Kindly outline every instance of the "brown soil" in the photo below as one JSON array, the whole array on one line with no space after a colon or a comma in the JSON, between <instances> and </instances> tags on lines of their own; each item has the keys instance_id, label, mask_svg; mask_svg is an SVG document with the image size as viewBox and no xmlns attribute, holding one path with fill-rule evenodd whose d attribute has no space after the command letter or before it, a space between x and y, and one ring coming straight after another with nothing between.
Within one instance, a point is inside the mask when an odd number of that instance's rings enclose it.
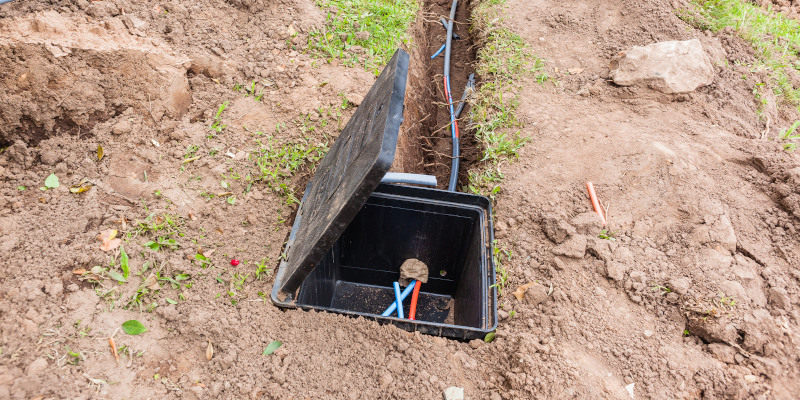
<instances>
[{"instance_id":1,"label":"brown soil","mask_svg":"<svg viewBox=\"0 0 800 400\"><path fill-rule=\"evenodd\" d=\"M0 157L0 398L395 398L436 399L447 386L462 386L468 399L575 398L629 398L623 386L634 383L635 398L795 398L800 386L800 153L782 151L779 144L761 138L768 126L757 117L752 76L734 62L754 57L745 43L727 34L707 36L686 26L671 12L676 4L660 0L638 3L615 0L587 3L509 0L506 24L526 39L559 84L522 81L520 116L531 139L516 163L502 166L507 179L496 203L496 235L513 256L504 264L510 276L495 342L464 342L404 332L394 327L328 313L280 310L258 294L270 292L273 277L254 280L255 263L265 260L270 269L276 265L295 209L261 182L230 206L223 197L202 197L230 190L241 194L248 184L232 175L256 172L247 156L259 140L327 142L354 111L341 108L341 93L354 100L365 94L375 78L363 69L316 63L302 51L308 31L324 17L309 0L204 2L62 1L17 1L0 6L0 143L9 146ZM406 118L396 171L436 173L443 187L449 172L449 137L441 92L441 59L429 60L445 35L438 23L423 22L446 14L447 1L426 3L416 26ZM649 89L616 87L606 79L610 57L632 46L688 38L700 38L716 65L715 83L688 95L662 95ZM181 248L154 252L140 246L153 236L131 237L126 245L133 273L128 284L81 282L73 270L107 264L115 252L101 252L96 234L109 228L132 232L135 221L166 213L182 218ZM146 276L136 276L146 262L161 269L161 276L190 273L192 286L178 291L167 285L143 304L159 304L152 313L122 309ZM460 24L457 32L466 38L454 57L453 94L459 97L475 53L470 31ZM607 210L616 242L596 238L600 228L585 195L585 181L593 181ZM106 338L128 319L140 319L150 331L138 336L116 334L117 347L128 346L117 365ZM271 84L260 103L230 88L255 79ZM771 138L798 117L794 112L768 110ZM224 132L208 139L212 118L223 101L229 101ZM188 260L198 249L216 249L207 268ZM87 193L70 194L69 187L87 177L94 185ZM62 180L58 190L38 190L52 171ZM479 152L465 139L465 164L473 163ZM305 168L291 182L300 192L311 171ZM243 289L235 288L230 273L250 274ZM510 292L527 282L536 282L519 301ZM189 145L197 145L199 160L183 163ZM308 113L313 132L291 122ZM273 339L284 343L273 355L261 355ZM315 112L330 106L342 114L339 120ZM83 354L75 366L68 350ZM467 21L467 8L460 8L458 21ZM205 357L209 341L215 349L210 361ZM106 155L97 162L97 145Z\"/></svg>"}]
</instances>

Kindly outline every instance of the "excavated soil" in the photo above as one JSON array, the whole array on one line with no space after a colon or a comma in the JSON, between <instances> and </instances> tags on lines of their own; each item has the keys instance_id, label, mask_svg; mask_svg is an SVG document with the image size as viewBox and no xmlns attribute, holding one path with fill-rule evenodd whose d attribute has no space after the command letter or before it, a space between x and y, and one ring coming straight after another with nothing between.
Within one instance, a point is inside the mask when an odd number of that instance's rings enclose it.
<instances>
[{"instance_id":1,"label":"excavated soil","mask_svg":"<svg viewBox=\"0 0 800 400\"><path fill-rule=\"evenodd\" d=\"M312 0L197 2L19 0L0 6L0 145L9 146L0 155L0 399L295 398L440 398L446 386L463 386L467 399L588 398L630 399L626 386L639 398L664 399L738 398L793 399L800 388L800 152L785 152L772 138L799 117L793 111L766 109L771 127L758 114L751 88L759 81L741 64L755 57L748 45L729 33L712 34L691 29L672 13L682 2L605 0L591 3L509 0L504 24L525 38L535 54L546 59L550 81L540 85L531 77L520 77L520 117L530 140L515 163L502 165L506 179L496 200L496 235L511 257L502 263L509 275L495 341L462 342L406 332L394 327L328 313L280 310L262 297L272 287L272 276L255 277L256 263L277 266L295 208L262 182L246 183L246 176L257 172L248 155L260 142L330 144L355 108L342 106L342 96L356 106L375 79L368 71L315 61L305 51L307 33L325 19ZM449 173L449 140L441 90L441 59L429 60L445 36L438 19L450 7L447 1L425 2L415 24L406 112L395 171L435 173L442 188ZM688 95L664 95L646 88L618 87L608 80L608 61L619 52L638 44L699 38L717 69L713 84ZM73 271L107 265L119 256L100 250L97 234L113 228L126 235L131 274L127 284L85 282ZM470 5L459 8L453 84L454 97L460 95L474 59L476 36L466 25ZM177 217L180 248L154 252L142 246L152 234L134 235L137 222L167 214ZM189 274L191 284L147 294L141 311L123 308L155 267L163 278ZM586 196L585 181L593 181L607 212L614 241L597 238L601 228ZM139 319L149 330L137 337L117 332L118 363L109 349L108 336L129 319ZM255 80L267 88L260 102L230 88ZM227 100L224 132L208 135L218 106ZM289 181L300 193L313 170L306 165ZM464 132L464 164L471 165L480 154ZM60 177L60 188L40 191L51 172ZM94 184L86 193L71 193L69 187L85 179ZM261 352L275 339L284 344L270 356ZM511 292L533 281L520 301ZM209 255L206 267L193 257L200 250ZM223 192L238 193L232 205ZM239 288L235 276L248 276Z\"/></svg>"}]
</instances>

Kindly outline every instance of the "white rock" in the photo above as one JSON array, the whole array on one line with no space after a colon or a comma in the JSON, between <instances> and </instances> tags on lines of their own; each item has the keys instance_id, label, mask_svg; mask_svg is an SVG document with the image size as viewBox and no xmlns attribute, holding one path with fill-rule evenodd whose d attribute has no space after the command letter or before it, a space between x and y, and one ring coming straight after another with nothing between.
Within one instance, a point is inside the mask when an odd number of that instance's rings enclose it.
<instances>
[{"instance_id":1,"label":"white rock","mask_svg":"<svg viewBox=\"0 0 800 400\"><path fill-rule=\"evenodd\" d=\"M634 47L611 61L610 68L610 76L616 84L623 86L647 86L664 93L686 93L694 91L698 87L708 85L712 83L714 75L713 65L705 53L699 40L693 39L686 41L673 41L661 42L642 47Z\"/></svg>"},{"instance_id":2,"label":"white rock","mask_svg":"<svg viewBox=\"0 0 800 400\"><path fill-rule=\"evenodd\" d=\"M464 389L460 387L449 387L444 390L443 394L444 400L464 400Z\"/></svg>"},{"instance_id":3,"label":"white rock","mask_svg":"<svg viewBox=\"0 0 800 400\"><path fill-rule=\"evenodd\" d=\"M631 384L625 386L625 390L626 390L631 399L634 399L634 391L635 383L631 383Z\"/></svg>"}]
</instances>

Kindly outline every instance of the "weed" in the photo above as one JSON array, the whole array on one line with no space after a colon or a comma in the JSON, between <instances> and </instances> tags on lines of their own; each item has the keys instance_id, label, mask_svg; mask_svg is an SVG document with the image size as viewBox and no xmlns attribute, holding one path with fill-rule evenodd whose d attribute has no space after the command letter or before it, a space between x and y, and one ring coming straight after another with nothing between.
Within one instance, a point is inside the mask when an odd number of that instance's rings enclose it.
<instances>
[{"instance_id":1,"label":"weed","mask_svg":"<svg viewBox=\"0 0 800 400\"><path fill-rule=\"evenodd\" d=\"M340 60L347 66L361 65L377 75L401 43L407 46L412 42L408 32L410 24L413 20L418 4L417 0L317 0L317 6L327 10L325 26L322 30L311 31L309 35L309 47L314 55L329 61L335 58Z\"/></svg>"},{"instance_id":2,"label":"weed","mask_svg":"<svg viewBox=\"0 0 800 400\"><path fill-rule=\"evenodd\" d=\"M269 276L271 275L272 271L272 269L268 268L266 262L270 259L268 258L263 258L260 263L256 263L255 278L255 279L260 280L262 275Z\"/></svg>"},{"instance_id":3,"label":"weed","mask_svg":"<svg viewBox=\"0 0 800 400\"><path fill-rule=\"evenodd\" d=\"M650 283L652 284L651 290L655 292L657 291L661 293L663 295L665 295L672 292L673 291L669 287L657 284L654 282Z\"/></svg>"},{"instance_id":4,"label":"weed","mask_svg":"<svg viewBox=\"0 0 800 400\"><path fill-rule=\"evenodd\" d=\"M82 359L84 359L83 353L79 351L77 352L73 352L70 348L69 346L65 345L65 348L68 356L67 363L71 365L78 365Z\"/></svg>"},{"instance_id":5,"label":"weed","mask_svg":"<svg viewBox=\"0 0 800 400\"><path fill-rule=\"evenodd\" d=\"M202 254L198 253L195 255L195 259L201 267L201 268L205 269L212 265L208 258Z\"/></svg>"},{"instance_id":6,"label":"weed","mask_svg":"<svg viewBox=\"0 0 800 400\"><path fill-rule=\"evenodd\" d=\"M780 135L782 140L786 141L794 139L800 139L800 134L794 134L800 126L800 121L796 121L791 125L792 126ZM783 149L787 151L794 151L797 147L796 143L791 142L783 144Z\"/></svg>"},{"instance_id":7,"label":"weed","mask_svg":"<svg viewBox=\"0 0 800 400\"><path fill-rule=\"evenodd\" d=\"M164 248L171 250L174 250L180 247L180 246L176 240L163 236L158 236L155 241L149 241L144 244L144 246L149 248L154 251L158 251Z\"/></svg>"},{"instance_id":8,"label":"weed","mask_svg":"<svg viewBox=\"0 0 800 400\"><path fill-rule=\"evenodd\" d=\"M790 69L800 69L797 59L800 54L800 22L784 15L769 8L765 10L750 2L739 0L692 0L689 9L681 9L676 12L678 16L691 25L701 29L716 32L729 27L739 36L750 43L754 48L757 59L755 63L749 66L751 71L764 71L768 73L770 86L775 94L793 107L800 109L800 91L792 83ZM762 108L766 103L760 92L753 90Z\"/></svg>"},{"instance_id":9,"label":"weed","mask_svg":"<svg viewBox=\"0 0 800 400\"><path fill-rule=\"evenodd\" d=\"M244 97L251 97L257 101L261 101L264 94L264 89L268 86L262 85L257 91L256 86L256 82L254 79L249 86L244 85L236 83L232 89L238 93L245 92Z\"/></svg>"},{"instance_id":10,"label":"weed","mask_svg":"<svg viewBox=\"0 0 800 400\"><path fill-rule=\"evenodd\" d=\"M504 176L501 171L501 167L504 162L518 158L518 151L530 140L522 134L520 121L516 118L516 112L519 106L519 99L515 82L520 81L520 77L533 73L538 75L537 80L543 82L547 80L543 71L545 62L540 58L533 56L522 37L499 24L503 17L501 12L506 0L485 0L478 3L472 14L472 30L479 32L480 49L477 54L476 72L481 76L483 80L471 102L468 127L475 131L475 136L483 150L483 154L476 167L469 171L469 180L468 189L473 193L487 195L493 199L499 193Z\"/></svg>"},{"instance_id":11,"label":"weed","mask_svg":"<svg viewBox=\"0 0 800 400\"><path fill-rule=\"evenodd\" d=\"M615 237L616 232L612 232L607 229L602 229L598 235L598 238L612 241L616 241L617 240Z\"/></svg>"},{"instance_id":12,"label":"weed","mask_svg":"<svg viewBox=\"0 0 800 400\"><path fill-rule=\"evenodd\" d=\"M290 184L290 180L295 173L308 164L314 164L323 158L328 150L327 145L309 145L306 140L299 142L280 145L270 138L266 143L256 140L260 147L249 155L259 171L258 179L263 181L274 191L285 197L287 204L300 203L294 195L295 190Z\"/></svg>"},{"instance_id":13,"label":"weed","mask_svg":"<svg viewBox=\"0 0 800 400\"><path fill-rule=\"evenodd\" d=\"M493 247L493 258L497 272L496 283L489 287L497 288L498 292L498 297L502 297L503 290L509 285L509 278L508 273L503 264L506 262L510 261L512 253L504 248L497 240L494 240Z\"/></svg>"},{"instance_id":14,"label":"weed","mask_svg":"<svg viewBox=\"0 0 800 400\"><path fill-rule=\"evenodd\" d=\"M160 234L161 236L168 237L172 235L179 235L184 222L183 218L169 213L151 213L143 220L139 220L135 221L135 227L130 236L135 237L145 234Z\"/></svg>"},{"instance_id":15,"label":"weed","mask_svg":"<svg viewBox=\"0 0 800 400\"><path fill-rule=\"evenodd\" d=\"M721 305L731 307L735 306L737 302L736 302L735 298L731 297L726 297L721 291L719 295L719 300L718 300Z\"/></svg>"},{"instance_id":16,"label":"weed","mask_svg":"<svg viewBox=\"0 0 800 400\"><path fill-rule=\"evenodd\" d=\"M215 116L212 121L212 123L209 128L217 134L221 134L226 126L222 120L222 114L227 107L229 103L225 100L219 107ZM212 138L214 134L212 132L211 136Z\"/></svg>"},{"instance_id":17,"label":"weed","mask_svg":"<svg viewBox=\"0 0 800 400\"><path fill-rule=\"evenodd\" d=\"M687 337L690 336L690 333L688 329L685 329L683 332L683 336Z\"/></svg>"}]
</instances>

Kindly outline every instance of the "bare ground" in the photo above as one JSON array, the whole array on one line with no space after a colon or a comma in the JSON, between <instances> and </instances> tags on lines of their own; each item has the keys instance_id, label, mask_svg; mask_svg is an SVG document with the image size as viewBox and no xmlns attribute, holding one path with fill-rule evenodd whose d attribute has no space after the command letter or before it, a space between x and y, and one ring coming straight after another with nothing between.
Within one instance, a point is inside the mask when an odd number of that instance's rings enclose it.
<instances>
[{"instance_id":1,"label":"bare ground","mask_svg":"<svg viewBox=\"0 0 800 400\"><path fill-rule=\"evenodd\" d=\"M727 33L712 35L691 29L672 14L679 1L572 3L510 0L506 25L522 35L538 56L544 57L552 80L540 86L531 76L520 82L520 115L531 140L516 163L503 165L506 181L496 203L496 235L513 256L504 265L510 276L496 341L466 343L400 331L392 326L325 313L280 310L258 295L270 290L272 277L255 278L256 262L275 267L295 209L262 182L244 182L258 171L248 156L270 137L280 143L328 144L354 110L342 107L344 97L356 104L375 80L369 71L316 62L303 53L304 35L324 18L310 1L150 2L16 1L0 7L0 137L8 147L0 156L0 398L439 398L445 386L464 386L467 398L629 398L624 386L634 383L636 398L794 398L799 388L800 157L761 137L768 125L757 116L751 76L733 61L754 57L745 43ZM663 95L646 88L620 88L607 81L609 59L630 46L698 37L716 63L715 83L689 95ZM396 169L448 174L437 153L448 152L446 131L436 131L444 116L435 114L424 130L407 125ZM437 26L435 41L417 37L409 98L418 105L418 119L437 110L421 104L441 96L436 75L442 61L425 61L445 36ZM84 282L72 271L106 265L118 255L101 251L96 235L106 228L132 234L125 245L133 272L127 284ZM158 233L135 234L137 223L152 215L178 217L180 249L154 252L141 246ZM142 301L147 312L123 308L155 267L163 277L189 273L191 288L165 286ZM602 240L583 186L593 180L606 207L616 241ZM150 331L140 336L116 335L117 347L127 346L118 364L109 350L108 335L129 318L141 320ZM248 84L255 78L269 86L260 102L230 90L234 83ZM771 136L797 118L796 113L770 109ZM226 129L209 139L209 125L224 100ZM46 177L55 171L61 187L40 192ZM289 183L301 189L311 170L306 165ZM536 282L520 302L510 292L527 282ZM68 191L85 177L95 185L83 194ZM274 355L264 356L261 350L274 339L285 343ZM193 255L211 250L211 267L200 265ZM422 10L439 13L447 4L430 2ZM228 191L238 194L233 205L219 195ZM461 52L464 70L475 53ZM210 362L205 355L210 341L214 350ZM240 289L234 281L249 273ZM136 276L147 262L151 272ZM97 161L98 144L106 155ZM429 31L416 25L416 36Z\"/></svg>"}]
</instances>

